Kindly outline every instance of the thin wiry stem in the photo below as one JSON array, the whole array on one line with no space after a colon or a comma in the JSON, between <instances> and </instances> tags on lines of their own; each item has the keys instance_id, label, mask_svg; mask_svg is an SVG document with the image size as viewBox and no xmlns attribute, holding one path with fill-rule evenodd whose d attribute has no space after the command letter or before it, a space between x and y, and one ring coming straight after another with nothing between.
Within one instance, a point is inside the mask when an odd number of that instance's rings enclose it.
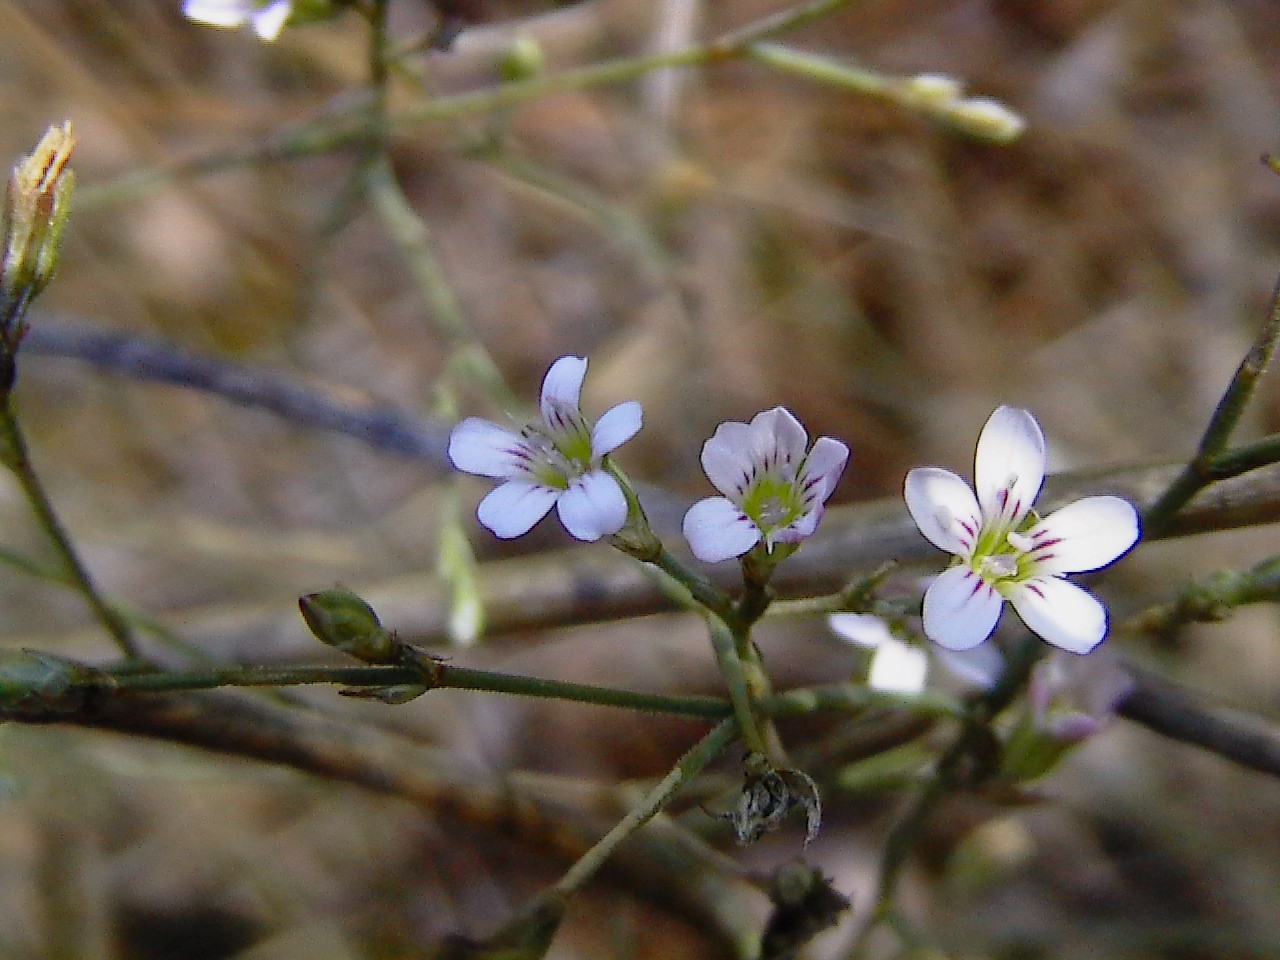
<instances>
[{"instance_id":1,"label":"thin wiry stem","mask_svg":"<svg viewBox=\"0 0 1280 960\"><path fill-rule=\"evenodd\" d=\"M735 716L746 748L751 751L768 755L767 743L757 721L755 701L750 688L744 666L739 656L734 634L723 621L715 617L707 617L707 625L718 666L728 688Z\"/></svg>"},{"instance_id":2,"label":"thin wiry stem","mask_svg":"<svg viewBox=\"0 0 1280 960\"><path fill-rule=\"evenodd\" d=\"M464 368L482 385L498 407L509 411L520 410L521 403L508 386L499 368L472 329L437 256L431 232L426 223L412 207L404 193L386 156L380 155L369 163L366 182L371 203L405 262L438 331L452 349L450 366L456 369Z\"/></svg>"},{"instance_id":3,"label":"thin wiry stem","mask_svg":"<svg viewBox=\"0 0 1280 960\"><path fill-rule=\"evenodd\" d=\"M172 180L203 175L243 166L332 152L368 141L385 122L395 129L439 121L452 121L515 106L552 95L627 82L657 71L677 67L709 66L747 56L752 44L834 12L852 0L816 0L770 15L700 44L677 50L613 60L431 100L382 117L368 102L334 108L322 117L265 138L258 144L131 173L111 182L81 189L77 202L82 209L129 200Z\"/></svg>"},{"instance_id":4,"label":"thin wiry stem","mask_svg":"<svg viewBox=\"0 0 1280 960\"><path fill-rule=\"evenodd\" d=\"M17 481L22 492L39 525L55 551L64 570L68 584L80 593L101 625L112 638L119 650L130 660L140 660L140 652L131 628L125 619L101 594L60 519L32 463L25 438L13 408L12 397L7 391L0 394L0 447L4 451L0 457Z\"/></svg>"},{"instance_id":5,"label":"thin wiry stem","mask_svg":"<svg viewBox=\"0 0 1280 960\"><path fill-rule=\"evenodd\" d=\"M411 667L357 666L272 667L252 666L220 667L194 671L121 674L112 678L110 692L156 692L234 687L275 687L303 684L339 684L352 688L375 688L419 685L429 689L458 689L554 699L651 712L717 719L723 718L731 712L728 702L720 698L695 696L672 696L484 670L437 662L432 665L429 676Z\"/></svg>"},{"instance_id":6,"label":"thin wiry stem","mask_svg":"<svg viewBox=\"0 0 1280 960\"><path fill-rule=\"evenodd\" d=\"M668 774L645 797L642 802L634 808L569 869L553 887L554 892L563 896L577 891L592 877L619 846L661 810L708 764L732 743L737 734L737 727L733 719L725 719L683 756Z\"/></svg>"},{"instance_id":7,"label":"thin wiry stem","mask_svg":"<svg viewBox=\"0 0 1280 960\"><path fill-rule=\"evenodd\" d=\"M1144 526L1147 536L1161 533L1179 511L1199 492L1217 480L1276 462L1280 457L1280 441L1273 437L1240 451L1228 451L1230 438L1271 359L1280 340L1280 280L1273 293L1268 318L1225 391L1200 441L1196 454L1176 479L1144 513Z\"/></svg>"}]
</instances>

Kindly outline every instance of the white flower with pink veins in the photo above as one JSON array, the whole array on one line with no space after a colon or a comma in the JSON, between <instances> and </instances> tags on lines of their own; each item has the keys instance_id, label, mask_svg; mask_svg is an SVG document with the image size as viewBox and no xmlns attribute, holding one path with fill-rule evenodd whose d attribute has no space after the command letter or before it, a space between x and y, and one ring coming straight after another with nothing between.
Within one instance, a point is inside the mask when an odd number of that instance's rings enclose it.
<instances>
[{"instance_id":1,"label":"white flower with pink veins","mask_svg":"<svg viewBox=\"0 0 1280 960\"><path fill-rule=\"evenodd\" d=\"M928 587L923 602L923 627L927 637L949 650L965 650L979 645L993 633L1007 599L1029 629L1053 645L1073 653L1088 653L1104 639L1107 631L1107 610L1090 593L1063 578L1067 574L1086 572L1107 566L1128 551L1140 537L1139 515L1131 503L1114 496L1087 497L1040 518L1032 509L1043 483L1047 463L1046 442L1036 419L1026 410L1003 405L993 412L978 438L974 472L976 492L960 477L944 468L928 467L910 470L905 481L905 503L922 534L936 546L959 558Z\"/></svg>"},{"instance_id":2,"label":"white flower with pink veins","mask_svg":"<svg viewBox=\"0 0 1280 960\"><path fill-rule=\"evenodd\" d=\"M743 555L762 541L770 553L777 544L797 544L814 532L850 454L843 442L821 436L809 450L807 432L791 413L781 406L759 413L750 423L730 422L722 423L704 445L700 461L711 483L723 496L704 499L693 506L684 517L683 532L695 557L705 562L716 562Z\"/></svg>"},{"instance_id":3,"label":"white flower with pink veins","mask_svg":"<svg viewBox=\"0 0 1280 960\"><path fill-rule=\"evenodd\" d=\"M540 403L542 422L531 424L517 432L482 418L469 418L456 425L450 435L449 456L454 465L462 471L503 481L480 502L476 515L481 523L498 537L508 539L524 535L555 506L566 531L579 540L592 541L618 533L627 521L628 505L620 484L602 465L605 456L633 437L642 426L642 407L637 401L624 402L610 409L593 425L581 414L579 398L587 367L587 359L567 355L554 362L544 378Z\"/></svg>"}]
</instances>

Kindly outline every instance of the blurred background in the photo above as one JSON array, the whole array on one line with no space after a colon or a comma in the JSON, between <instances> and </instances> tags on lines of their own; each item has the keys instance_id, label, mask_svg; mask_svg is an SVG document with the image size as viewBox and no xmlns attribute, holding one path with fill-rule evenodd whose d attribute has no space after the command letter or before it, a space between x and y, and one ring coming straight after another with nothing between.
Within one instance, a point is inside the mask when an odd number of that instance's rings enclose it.
<instances>
[{"instance_id":1,"label":"blurred background","mask_svg":"<svg viewBox=\"0 0 1280 960\"><path fill-rule=\"evenodd\" d=\"M1012 146L987 145L889 105L740 62L549 97L505 111L396 129L391 154L406 194L424 220L461 311L518 393L532 398L549 363L567 352L591 357L587 410L639 398L647 424L619 457L632 477L686 498L707 495L697 453L716 425L785 402L811 431L846 439L854 453L836 502L897 496L905 469L929 461L967 474L978 429L997 403L1019 403L1041 418L1057 469L1185 458L1264 316L1280 264L1280 181L1257 158L1280 147L1280 6L1267 0L863 0L781 39L892 74L948 73L1026 116L1028 132ZM367 80L366 25L354 15L286 31L277 43L185 22L178 0L0 0L0 159L25 154L51 122L74 121L80 189L58 275L35 316L152 338L296 378L333 396L425 415L497 412L477 389L446 410L436 388L448 347L386 231L353 186L354 150L194 173L182 164L255 146L286 126L358 99ZM0 955L24 958L369 958L426 956L444 935L485 935L561 869L544 849L440 808L185 749L80 731L9 726L0 732ZM39 468L100 583L211 650L253 661L314 659L292 612L298 595L342 583L420 605L434 584L438 524L455 500L466 517L486 485L191 391L105 374L77 360L33 352L23 358L18 396ZM905 908L946 957L1280 957L1280 785L1119 723L1081 750L1045 785L1046 803L1017 809L961 797L939 812L907 877ZM403 739L457 781L531 769L570 793L575 776L610 783L662 775L702 727L619 712L441 691L399 708L349 703L323 688L302 701ZM536 40L549 70L687 45L784 7L778 0L591 0L564 6L490 0L451 50L417 54L391 87L393 109L501 81L502 61L517 40ZM695 619L668 616L505 638L452 654L458 662L657 690L719 691L707 641ZM575 906L551 957L731 957L715 908L673 904L643 878L603 876ZM1130 652L1227 700L1274 717L1280 714L1280 638L1274 609L1262 608ZM1266 528L1141 548L1106 585L1118 616L1164 597L1193 576L1274 554L1275 532ZM863 910L900 793L828 791L825 830L806 856ZM92 659L111 653L74 596L0 570L0 643ZM778 685L845 679L860 662L816 622L769 629L761 641ZM0 485L0 542L39 558L48 551L9 482ZM795 828L739 854L704 816L701 828L752 869L766 870L799 851ZM568 545L550 522L504 546L472 525L482 561ZM435 9L420 0L393 0L390 32L405 43L435 28ZM1280 391L1272 381L1250 409L1249 431L1280 431ZM843 956L850 916L803 956ZM745 912L761 923L765 900L736 886ZM822 731L797 727L794 743L814 742Z\"/></svg>"}]
</instances>

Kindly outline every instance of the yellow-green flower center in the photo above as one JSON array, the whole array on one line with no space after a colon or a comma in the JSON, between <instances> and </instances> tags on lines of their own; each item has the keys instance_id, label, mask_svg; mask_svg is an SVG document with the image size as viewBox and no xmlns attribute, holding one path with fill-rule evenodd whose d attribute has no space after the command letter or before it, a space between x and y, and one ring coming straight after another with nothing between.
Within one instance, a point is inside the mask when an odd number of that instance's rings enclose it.
<instances>
[{"instance_id":1,"label":"yellow-green flower center","mask_svg":"<svg viewBox=\"0 0 1280 960\"><path fill-rule=\"evenodd\" d=\"M793 482L771 474L764 474L745 493L739 506L763 533L767 533L788 526L801 516L803 505Z\"/></svg>"},{"instance_id":2,"label":"yellow-green flower center","mask_svg":"<svg viewBox=\"0 0 1280 960\"><path fill-rule=\"evenodd\" d=\"M539 482L556 489L566 489L571 481L588 472L594 463L590 427L577 409L563 405L554 406L546 423L526 426L520 434L533 461L530 468Z\"/></svg>"}]
</instances>

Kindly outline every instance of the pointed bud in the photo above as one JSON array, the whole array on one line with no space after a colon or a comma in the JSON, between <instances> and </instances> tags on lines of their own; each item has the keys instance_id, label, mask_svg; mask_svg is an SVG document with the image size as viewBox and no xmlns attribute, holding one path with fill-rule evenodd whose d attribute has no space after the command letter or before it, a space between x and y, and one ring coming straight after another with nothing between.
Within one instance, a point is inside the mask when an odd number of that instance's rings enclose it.
<instances>
[{"instance_id":1,"label":"pointed bud","mask_svg":"<svg viewBox=\"0 0 1280 960\"><path fill-rule=\"evenodd\" d=\"M945 114L950 123L967 134L998 144L1007 144L1019 138L1026 128L1026 119L998 101L988 97L974 97L957 101Z\"/></svg>"},{"instance_id":2,"label":"pointed bud","mask_svg":"<svg viewBox=\"0 0 1280 960\"><path fill-rule=\"evenodd\" d=\"M351 590L339 588L303 596L299 600L300 611L310 630L320 641L367 663L390 664L398 663L401 644L393 634L382 627L376 614L368 604Z\"/></svg>"},{"instance_id":3,"label":"pointed bud","mask_svg":"<svg viewBox=\"0 0 1280 960\"><path fill-rule=\"evenodd\" d=\"M3 216L3 249L0 261L0 292L4 305L3 321L10 325L18 318L26 304L46 286L53 274L62 233L69 211L70 199L74 185L74 174L67 166L75 141L69 121L48 130L31 155L23 159L14 167L8 183Z\"/></svg>"},{"instance_id":4,"label":"pointed bud","mask_svg":"<svg viewBox=\"0 0 1280 960\"><path fill-rule=\"evenodd\" d=\"M437 562L437 575L449 590L449 609L448 630L451 642L460 646L472 646L481 638L484 627L484 611L479 588L476 558L451 498L450 509L439 534Z\"/></svg>"}]
</instances>

